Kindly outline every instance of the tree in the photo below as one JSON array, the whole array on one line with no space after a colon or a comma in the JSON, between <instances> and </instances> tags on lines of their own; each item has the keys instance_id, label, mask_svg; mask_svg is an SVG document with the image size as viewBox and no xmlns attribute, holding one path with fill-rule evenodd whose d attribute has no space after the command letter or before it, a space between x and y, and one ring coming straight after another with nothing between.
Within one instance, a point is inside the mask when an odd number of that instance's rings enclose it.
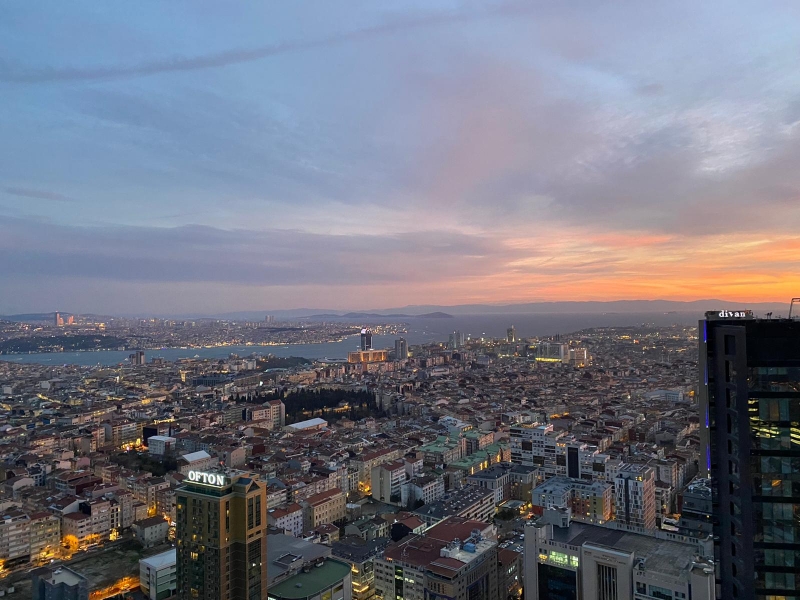
<instances>
[{"instance_id":1,"label":"tree","mask_svg":"<svg viewBox=\"0 0 800 600\"><path fill-rule=\"evenodd\" d=\"M67 551L69 555L73 554L78 550L79 546L79 540L75 535L69 534L62 537L62 545Z\"/></svg>"}]
</instances>

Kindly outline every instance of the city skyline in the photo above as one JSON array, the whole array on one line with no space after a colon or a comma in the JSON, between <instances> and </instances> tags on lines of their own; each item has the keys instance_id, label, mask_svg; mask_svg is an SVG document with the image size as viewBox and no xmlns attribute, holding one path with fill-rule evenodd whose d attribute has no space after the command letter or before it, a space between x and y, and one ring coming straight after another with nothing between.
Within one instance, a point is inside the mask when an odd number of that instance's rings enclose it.
<instances>
[{"instance_id":1,"label":"city skyline","mask_svg":"<svg viewBox=\"0 0 800 600\"><path fill-rule=\"evenodd\" d=\"M0 122L0 314L66 309L99 313L205 313L323 305L334 310L413 305L585 300L725 298L740 302L785 302L796 295L800 179L793 167L800 157L800 80L793 71L800 25L795 5L770 1L754 7L718 2L647 6L635 3L551 5L511 2L325 3L242 7L238 13L212 3L137 3L136 7L50 5L48 10L16 1L1 6Z\"/></svg>"}]
</instances>

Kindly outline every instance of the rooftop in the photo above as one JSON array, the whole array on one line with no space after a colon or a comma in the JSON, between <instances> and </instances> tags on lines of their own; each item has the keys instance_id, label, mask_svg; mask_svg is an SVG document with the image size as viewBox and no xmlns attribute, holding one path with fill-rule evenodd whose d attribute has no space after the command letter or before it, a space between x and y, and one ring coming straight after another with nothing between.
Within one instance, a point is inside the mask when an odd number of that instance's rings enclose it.
<instances>
[{"instance_id":1,"label":"rooftop","mask_svg":"<svg viewBox=\"0 0 800 600\"><path fill-rule=\"evenodd\" d=\"M314 427L327 426L327 421L323 419L319 418L313 418L311 419L288 425L288 427L299 430Z\"/></svg>"},{"instance_id":2,"label":"rooftop","mask_svg":"<svg viewBox=\"0 0 800 600\"><path fill-rule=\"evenodd\" d=\"M633 554L635 558L644 560L645 569L671 576L677 576L690 569L697 560L694 546L673 541L577 522L572 522L568 528L553 527L553 541L579 547L586 543Z\"/></svg>"},{"instance_id":3,"label":"rooftop","mask_svg":"<svg viewBox=\"0 0 800 600\"><path fill-rule=\"evenodd\" d=\"M349 575L351 568L349 564L328 558L322 562L321 566L314 566L307 572L300 572L277 585L270 587L270 596L287 599L298 599L316 596L326 589L342 581Z\"/></svg>"},{"instance_id":4,"label":"rooftop","mask_svg":"<svg viewBox=\"0 0 800 600\"><path fill-rule=\"evenodd\" d=\"M210 458L210 456L207 452L203 451L199 451L181 455L181 458L185 460L190 463L196 461Z\"/></svg>"},{"instance_id":5,"label":"rooftop","mask_svg":"<svg viewBox=\"0 0 800 600\"><path fill-rule=\"evenodd\" d=\"M289 572L298 569L307 563L312 562L330 555L330 548L320 544L316 544L283 534L276 534L267 536L267 563L268 579L271 583L283 577Z\"/></svg>"},{"instance_id":6,"label":"rooftop","mask_svg":"<svg viewBox=\"0 0 800 600\"><path fill-rule=\"evenodd\" d=\"M55 585L63 584L67 586L76 586L87 580L84 577L69 569L64 567L61 567L54 570L51 570L49 576L43 574L42 578L50 582Z\"/></svg>"},{"instance_id":7,"label":"rooftop","mask_svg":"<svg viewBox=\"0 0 800 600\"><path fill-rule=\"evenodd\" d=\"M176 564L176 548L172 549L140 560L140 564L144 564L152 568L157 569Z\"/></svg>"}]
</instances>

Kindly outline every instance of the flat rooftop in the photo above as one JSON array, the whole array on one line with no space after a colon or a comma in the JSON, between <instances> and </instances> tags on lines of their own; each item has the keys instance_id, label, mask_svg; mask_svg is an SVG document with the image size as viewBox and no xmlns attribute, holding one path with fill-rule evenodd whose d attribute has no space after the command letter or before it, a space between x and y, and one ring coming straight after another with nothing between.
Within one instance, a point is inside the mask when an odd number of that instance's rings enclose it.
<instances>
[{"instance_id":1,"label":"flat rooftop","mask_svg":"<svg viewBox=\"0 0 800 600\"><path fill-rule=\"evenodd\" d=\"M172 549L140 560L140 564L145 564L155 569L159 569L165 567L165 566L176 565L176 548Z\"/></svg>"},{"instance_id":2,"label":"flat rooftop","mask_svg":"<svg viewBox=\"0 0 800 600\"><path fill-rule=\"evenodd\" d=\"M677 576L690 569L696 558L696 551L692 545L584 523L572 522L568 528L553 527L553 541L574 546L581 546L586 543L626 552L633 553L636 559L645 560L645 568L654 572L672 576Z\"/></svg>"},{"instance_id":3,"label":"flat rooftop","mask_svg":"<svg viewBox=\"0 0 800 600\"><path fill-rule=\"evenodd\" d=\"M61 567L51 572L49 579L52 583L57 585L63 583L69 586L76 586L86 579L67 568Z\"/></svg>"},{"instance_id":4,"label":"flat rooftop","mask_svg":"<svg viewBox=\"0 0 800 600\"><path fill-rule=\"evenodd\" d=\"M282 577L288 572L301 568L304 564L328 557L331 553L331 549L327 546L312 543L295 537L282 534L267 535L267 565L268 579L270 583Z\"/></svg>"},{"instance_id":5,"label":"flat rooftop","mask_svg":"<svg viewBox=\"0 0 800 600\"><path fill-rule=\"evenodd\" d=\"M308 573L300 572L280 583L269 588L270 596L291 600L313 597L320 594L323 590L333 586L344 579L351 571L350 564L331 559L327 559L319 566L313 566Z\"/></svg>"}]
</instances>

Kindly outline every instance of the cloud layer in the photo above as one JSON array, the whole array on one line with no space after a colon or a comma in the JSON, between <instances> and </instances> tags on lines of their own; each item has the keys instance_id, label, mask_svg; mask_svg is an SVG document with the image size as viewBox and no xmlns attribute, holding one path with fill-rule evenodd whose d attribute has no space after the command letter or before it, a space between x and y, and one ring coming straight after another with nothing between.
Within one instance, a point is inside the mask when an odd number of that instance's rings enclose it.
<instances>
[{"instance_id":1,"label":"cloud layer","mask_svg":"<svg viewBox=\"0 0 800 600\"><path fill-rule=\"evenodd\" d=\"M673 3L656 7L634 2L540 5L518 2L442 2L419 3L339 2L250 7L234 14L213 4L139 2L137 11L111 6L57 7L45 14L20 1L0 6L0 138L0 310L64 308L113 312L129 301L142 310L170 305L175 311L220 310L301 305L309 293L323 293L341 308L443 302L727 296L734 299L786 300L800 272L796 238L800 215L800 86L796 73L800 20L792 4ZM186 290L204 289L202 301Z\"/></svg>"}]
</instances>

